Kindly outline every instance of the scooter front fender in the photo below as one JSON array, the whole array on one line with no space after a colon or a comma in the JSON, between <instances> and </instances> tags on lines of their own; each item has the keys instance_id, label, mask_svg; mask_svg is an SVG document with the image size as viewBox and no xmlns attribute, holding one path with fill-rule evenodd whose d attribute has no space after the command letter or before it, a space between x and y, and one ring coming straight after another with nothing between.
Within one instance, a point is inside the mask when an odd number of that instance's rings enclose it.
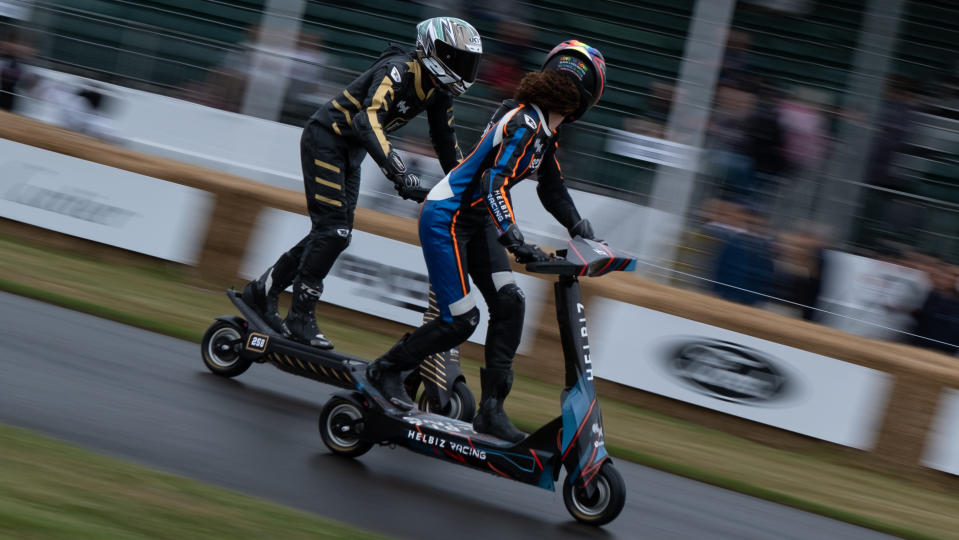
<instances>
[{"instance_id":1,"label":"scooter front fender","mask_svg":"<svg viewBox=\"0 0 959 540\"><path fill-rule=\"evenodd\" d=\"M589 386L582 380L566 393L562 406L563 430L560 437L561 459L567 473L579 486L589 488L591 482L609 456L605 446L605 437L600 406L596 396Z\"/></svg>"}]
</instances>

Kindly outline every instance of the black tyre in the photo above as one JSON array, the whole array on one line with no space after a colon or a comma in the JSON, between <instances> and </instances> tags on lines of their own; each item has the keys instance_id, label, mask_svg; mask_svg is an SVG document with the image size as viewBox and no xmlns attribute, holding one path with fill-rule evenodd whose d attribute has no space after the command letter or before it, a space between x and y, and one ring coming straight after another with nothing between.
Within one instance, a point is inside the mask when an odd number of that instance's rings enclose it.
<instances>
[{"instance_id":1,"label":"black tyre","mask_svg":"<svg viewBox=\"0 0 959 540\"><path fill-rule=\"evenodd\" d=\"M435 410L430 401L427 390L423 392L419 399L419 408L424 411L442 415L447 417L461 420L465 422L471 422L475 416L476 408L476 402L474 396L466 384L463 380L459 380L454 383L448 405L443 411Z\"/></svg>"},{"instance_id":2,"label":"black tyre","mask_svg":"<svg viewBox=\"0 0 959 540\"><path fill-rule=\"evenodd\" d=\"M374 444L361 440L359 436L364 427L365 417L365 409L354 399L343 396L335 396L324 406L319 419L319 429L322 440L332 453L346 457L354 458L366 453Z\"/></svg>"},{"instance_id":3,"label":"black tyre","mask_svg":"<svg viewBox=\"0 0 959 540\"><path fill-rule=\"evenodd\" d=\"M592 497L588 496L585 489L575 486L568 476L564 482L563 491L564 502L568 511L576 520L590 525L601 526L615 519L621 512L625 504L625 484L621 476L611 463L607 460L602 466L593 481L594 487Z\"/></svg>"},{"instance_id":4,"label":"black tyre","mask_svg":"<svg viewBox=\"0 0 959 540\"><path fill-rule=\"evenodd\" d=\"M245 330L229 322L218 320L208 328L201 342L201 350L204 363L211 372L217 375L230 378L237 376L245 372L251 366L252 361L241 358L240 354L245 336Z\"/></svg>"}]
</instances>

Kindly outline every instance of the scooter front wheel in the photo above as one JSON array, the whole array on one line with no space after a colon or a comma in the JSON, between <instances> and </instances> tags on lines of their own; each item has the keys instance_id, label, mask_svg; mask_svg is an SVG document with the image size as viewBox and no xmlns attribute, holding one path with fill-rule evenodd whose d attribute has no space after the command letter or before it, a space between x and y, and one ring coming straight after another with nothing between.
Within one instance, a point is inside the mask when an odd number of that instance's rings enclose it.
<instances>
[{"instance_id":1,"label":"scooter front wheel","mask_svg":"<svg viewBox=\"0 0 959 540\"><path fill-rule=\"evenodd\" d=\"M471 422L475 416L476 410L476 402L474 396L466 384L463 380L457 380L450 391L449 402L446 408L442 410L435 410L431 403L429 392L424 391L420 397L419 402L419 408L424 411L437 414L466 422Z\"/></svg>"},{"instance_id":2,"label":"scooter front wheel","mask_svg":"<svg viewBox=\"0 0 959 540\"><path fill-rule=\"evenodd\" d=\"M354 398L338 395L332 398L324 407L321 413L319 421L319 429L322 440L332 453L346 457L355 458L365 453L373 447L372 443L361 440L358 435L363 431L365 423L365 411L361 404Z\"/></svg>"},{"instance_id":3,"label":"scooter front wheel","mask_svg":"<svg viewBox=\"0 0 959 540\"><path fill-rule=\"evenodd\" d=\"M205 365L213 373L220 376L230 378L237 376L245 372L251 366L252 361L241 358L240 351L242 347L245 331L230 322L219 320L210 326L204 335L201 344L202 357Z\"/></svg>"},{"instance_id":4,"label":"scooter front wheel","mask_svg":"<svg viewBox=\"0 0 959 540\"><path fill-rule=\"evenodd\" d=\"M578 521L591 525L600 526L610 522L619 515L625 504L625 484L622 477L609 461L605 461L594 479L591 494L584 488L577 486L573 480L568 476L564 482L563 491L564 502L570 514Z\"/></svg>"}]
</instances>

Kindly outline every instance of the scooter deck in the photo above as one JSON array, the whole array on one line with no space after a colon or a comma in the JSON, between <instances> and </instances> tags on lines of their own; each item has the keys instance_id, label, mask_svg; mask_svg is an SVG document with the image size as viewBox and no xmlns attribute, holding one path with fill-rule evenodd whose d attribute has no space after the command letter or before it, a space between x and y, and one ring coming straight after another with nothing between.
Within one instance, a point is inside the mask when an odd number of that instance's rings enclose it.
<instances>
[{"instance_id":1,"label":"scooter deck","mask_svg":"<svg viewBox=\"0 0 959 540\"><path fill-rule=\"evenodd\" d=\"M392 405L367 381L364 370L353 374L362 400L375 405L368 409L363 430L357 436L373 444L398 445L429 456L455 462L498 475L552 490L558 473L559 449L558 429L561 424L559 418L516 444L493 436L476 432L471 423L423 411L419 409L401 410Z\"/></svg>"},{"instance_id":2,"label":"scooter deck","mask_svg":"<svg viewBox=\"0 0 959 540\"><path fill-rule=\"evenodd\" d=\"M560 456L559 450L550 450L557 442L555 426L551 423L548 429L542 430L515 444L489 435L477 433L469 423L417 410L401 411L391 408L378 412L368 411L360 438L376 444L397 445L428 456L469 466L476 469L551 490L558 475Z\"/></svg>"},{"instance_id":3,"label":"scooter deck","mask_svg":"<svg viewBox=\"0 0 959 540\"><path fill-rule=\"evenodd\" d=\"M266 324L256 312L242 300L241 294L234 290L228 290L227 295L250 325L250 331L245 340L241 355L259 362L269 362L282 370L338 387L352 389L356 388L355 374L365 372L366 360L332 350L321 349L297 342L281 335Z\"/></svg>"}]
</instances>

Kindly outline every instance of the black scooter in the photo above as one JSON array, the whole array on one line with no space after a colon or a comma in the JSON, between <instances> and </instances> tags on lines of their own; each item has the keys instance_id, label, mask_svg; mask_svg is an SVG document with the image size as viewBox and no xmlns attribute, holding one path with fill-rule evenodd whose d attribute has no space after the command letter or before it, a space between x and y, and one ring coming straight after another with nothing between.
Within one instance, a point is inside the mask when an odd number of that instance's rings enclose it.
<instances>
[{"instance_id":1,"label":"black scooter","mask_svg":"<svg viewBox=\"0 0 959 540\"><path fill-rule=\"evenodd\" d=\"M516 445L472 430L472 424L418 410L402 411L395 408L365 379L365 363L343 365L356 391L335 395L323 408L319 421L319 429L323 441L334 454L350 457L361 456L375 444L398 445L424 454L554 491L562 466L567 473L563 486L564 502L571 515L580 522L600 526L618 517L625 503L625 484L606 452L601 412L594 389L585 313L578 278L582 276L598 276L613 271L634 269L636 260L611 249L602 243L576 238L551 261L527 264L527 271L558 276L555 291L558 321L561 332L566 371L565 387L560 397L562 414Z\"/></svg>"},{"instance_id":2,"label":"black scooter","mask_svg":"<svg viewBox=\"0 0 959 540\"><path fill-rule=\"evenodd\" d=\"M207 330L201 343L202 359L207 368L216 375L231 378L244 373L254 362L269 363L284 371L343 388L355 389L355 370L364 371L367 361L331 350L323 350L299 343L279 334L263 321L255 311L244 302L240 291L228 290L227 295L244 317L220 316ZM467 385L460 366L458 348L430 357L417 369L407 374L405 381L409 395L416 396L420 386L424 388L419 398L420 410L430 411L467 422L472 421L476 408L475 398ZM439 314L431 293L430 307L424 315L425 320Z\"/></svg>"}]
</instances>

